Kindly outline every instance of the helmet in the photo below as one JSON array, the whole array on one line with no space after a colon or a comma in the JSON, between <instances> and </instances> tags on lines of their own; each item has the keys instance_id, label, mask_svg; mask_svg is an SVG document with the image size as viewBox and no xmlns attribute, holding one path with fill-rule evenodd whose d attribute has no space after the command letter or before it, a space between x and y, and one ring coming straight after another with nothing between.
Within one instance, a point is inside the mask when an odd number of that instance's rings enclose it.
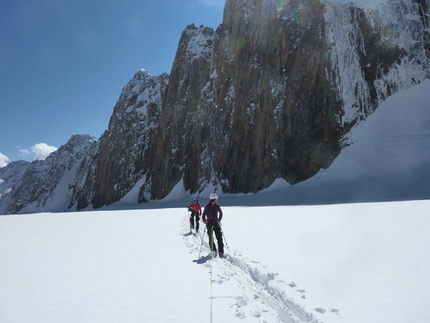
<instances>
[{"instance_id":1,"label":"helmet","mask_svg":"<svg viewBox=\"0 0 430 323\"><path fill-rule=\"evenodd\" d=\"M193 202L194 203L198 203L198 199L194 199Z\"/></svg>"},{"instance_id":2,"label":"helmet","mask_svg":"<svg viewBox=\"0 0 430 323\"><path fill-rule=\"evenodd\" d=\"M211 193L210 196L210 200L218 199L217 195L215 193Z\"/></svg>"}]
</instances>

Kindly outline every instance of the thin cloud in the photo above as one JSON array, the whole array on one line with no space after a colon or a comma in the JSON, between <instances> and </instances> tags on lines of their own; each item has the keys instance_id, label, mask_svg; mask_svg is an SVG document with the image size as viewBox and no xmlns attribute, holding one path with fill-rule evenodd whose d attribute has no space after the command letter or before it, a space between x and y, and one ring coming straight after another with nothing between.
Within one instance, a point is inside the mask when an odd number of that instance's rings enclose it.
<instances>
[{"instance_id":1,"label":"thin cloud","mask_svg":"<svg viewBox=\"0 0 430 323\"><path fill-rule=\"evenodd\" d=\"M202 0L201 2L204 6L209 7L223 7L225 5L225 1L223 0Z\"/></svg>"},{"instance_id":2,"label":"thin cloud","mask_svg":"<svg viewBox=\"0 0 430 323\"><path fill-rule=\"evenodd\" d=\"M0 168L3 167L5 167L9 162L10 164L10 159L6 156L4 154L0 153Z\"/></svg>"},{"instance_id":3,"label":"thin cloud","mask_svg":"<svg viewBox=\"0 0 430 323\"><path fill-rule=\"evenodd\" d=\"M20 146L16 147L18 148L18 154L23 157L27 156L28 155L32 153L27 149L25 148L20 148Z\"/></svg>"},{"instance_id":4,"label":"thin cloud","mask_svg":"<svg viewBox=\"0 0 430 323\"><path fill-rule=\"evenodd\" d=\"M40 143L31 147L31 150L34 155L34 159L43 160L51 153L57 150L57 148L53 146L49 146L45 143Z\"/></svg>"}]
</instances>

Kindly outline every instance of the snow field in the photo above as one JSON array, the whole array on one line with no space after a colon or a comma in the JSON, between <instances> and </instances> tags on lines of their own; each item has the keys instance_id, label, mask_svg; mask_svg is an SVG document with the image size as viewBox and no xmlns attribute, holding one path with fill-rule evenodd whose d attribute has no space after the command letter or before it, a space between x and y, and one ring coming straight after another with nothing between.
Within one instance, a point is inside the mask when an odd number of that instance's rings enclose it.
<instances>
[{"instance_id":1,"label":"snow field","mask_svg":"<svg viewBox=\"0 0 430 323\"><path fill-rule=\"evenodd\" d=\"M228 248L229 259L210 258L206 235L199 259L204 224L198 237L189 234L188 214L186 208L142 210L102 211L74 213L40 214L0 217L0 255L3 260L0 264L0 321L5 323L98 322L210 322L210 274L212 269L212 308L213 322L346 322L351 323L374 322L428 322L430 317L428 302L430 295L430 220L427 214L429 201L402 202L348 204L317 206L234 207L224 207L223 227Z\"/></svg>"},{"instance_id":2,"label":"snow field","mask_svg":"<svg viewBox=\"0 0 430 323\"><path fill-rule=\"evenodd\" d=\"M177 213L170 210L155 210L150 212L127 211L115 212L93 212L1 217L0 233L1 239L0 256L9 260L0 264L1 291L0 296L3 305L0 314L0 322L156 322L175 322L200 314L195 310L203 307L203 296L197 287L203 285L207 278L204 272L193 273L192 258L186 251L178 233ZM205 320L198 316L196 320Z\"/></svg>"}]
</instances>

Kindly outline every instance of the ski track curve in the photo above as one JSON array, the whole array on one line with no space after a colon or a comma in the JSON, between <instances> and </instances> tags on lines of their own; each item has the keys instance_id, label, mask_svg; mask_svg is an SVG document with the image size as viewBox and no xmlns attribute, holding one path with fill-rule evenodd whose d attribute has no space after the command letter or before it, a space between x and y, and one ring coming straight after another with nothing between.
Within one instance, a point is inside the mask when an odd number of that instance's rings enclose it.
<instances>
[{"instance_id":1,"label":"ski track curve","mask_svg":"<svg viewBox=\"0 0 430 323\"><path fill-rule=\"evenodd\" d=\"M303 294L301 298L305 298L304 290L297 288L294 282L288 284L280 279L277 273L267 272L259 262L248 259L239 252L235 251L231 255L227 244L225 247L228 252L226 259L222 259L216 258L212 260L207 239L202 241L206 233L203 226L201 232L194 234L190 233L189 223L188 218L184 218L181 235L182 234L185 244L189 249L190 254L195 254L196 258L195 262L210 269L213 260L213 274L216 270L216 275L213 279L214 284L222 285L224 283L233 280L242 291L242 295L230 296L216 296L212 299L221 298L232 298L230 305L238 319L242 319L246 318L247 313L251 313L258 322L301 323L324 323L315 317L301 306L288 297L286 290L293 289ZM318 307L317 312L323 313L324 309ZM339 312L335 308L332 312Z\"/></svg>"}]
</instances>

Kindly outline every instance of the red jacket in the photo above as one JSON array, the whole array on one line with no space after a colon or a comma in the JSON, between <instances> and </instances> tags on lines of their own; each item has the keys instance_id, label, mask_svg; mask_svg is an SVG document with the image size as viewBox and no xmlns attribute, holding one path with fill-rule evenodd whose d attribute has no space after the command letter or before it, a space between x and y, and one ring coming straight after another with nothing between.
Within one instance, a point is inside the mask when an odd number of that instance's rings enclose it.
<instances>
[{"instance_id":1,"label":"red jacket","mask_svg":"<svg viewBox=\"0 0 430 323\"><path fill-rule=\"evenodd\" d=\"M199 202L195 203L193 201L189 207L188 205L188 209L192 209L194 212L199 214L200 216L202 213L202 211L201 206Z\"/></svg>"},{"instance_id":2,"label":"red jacket","mask_svg":"<svg viewBox=\"0 0 430 323\"><path fill-rule=\"evenodd\" d=\"M205 207L203 213L203 222L206 223L212 224L214 223L221 222L223 215L223 213L220 207L217 203L212 204L210 201Z\"/></svg>"}]
</instances>

